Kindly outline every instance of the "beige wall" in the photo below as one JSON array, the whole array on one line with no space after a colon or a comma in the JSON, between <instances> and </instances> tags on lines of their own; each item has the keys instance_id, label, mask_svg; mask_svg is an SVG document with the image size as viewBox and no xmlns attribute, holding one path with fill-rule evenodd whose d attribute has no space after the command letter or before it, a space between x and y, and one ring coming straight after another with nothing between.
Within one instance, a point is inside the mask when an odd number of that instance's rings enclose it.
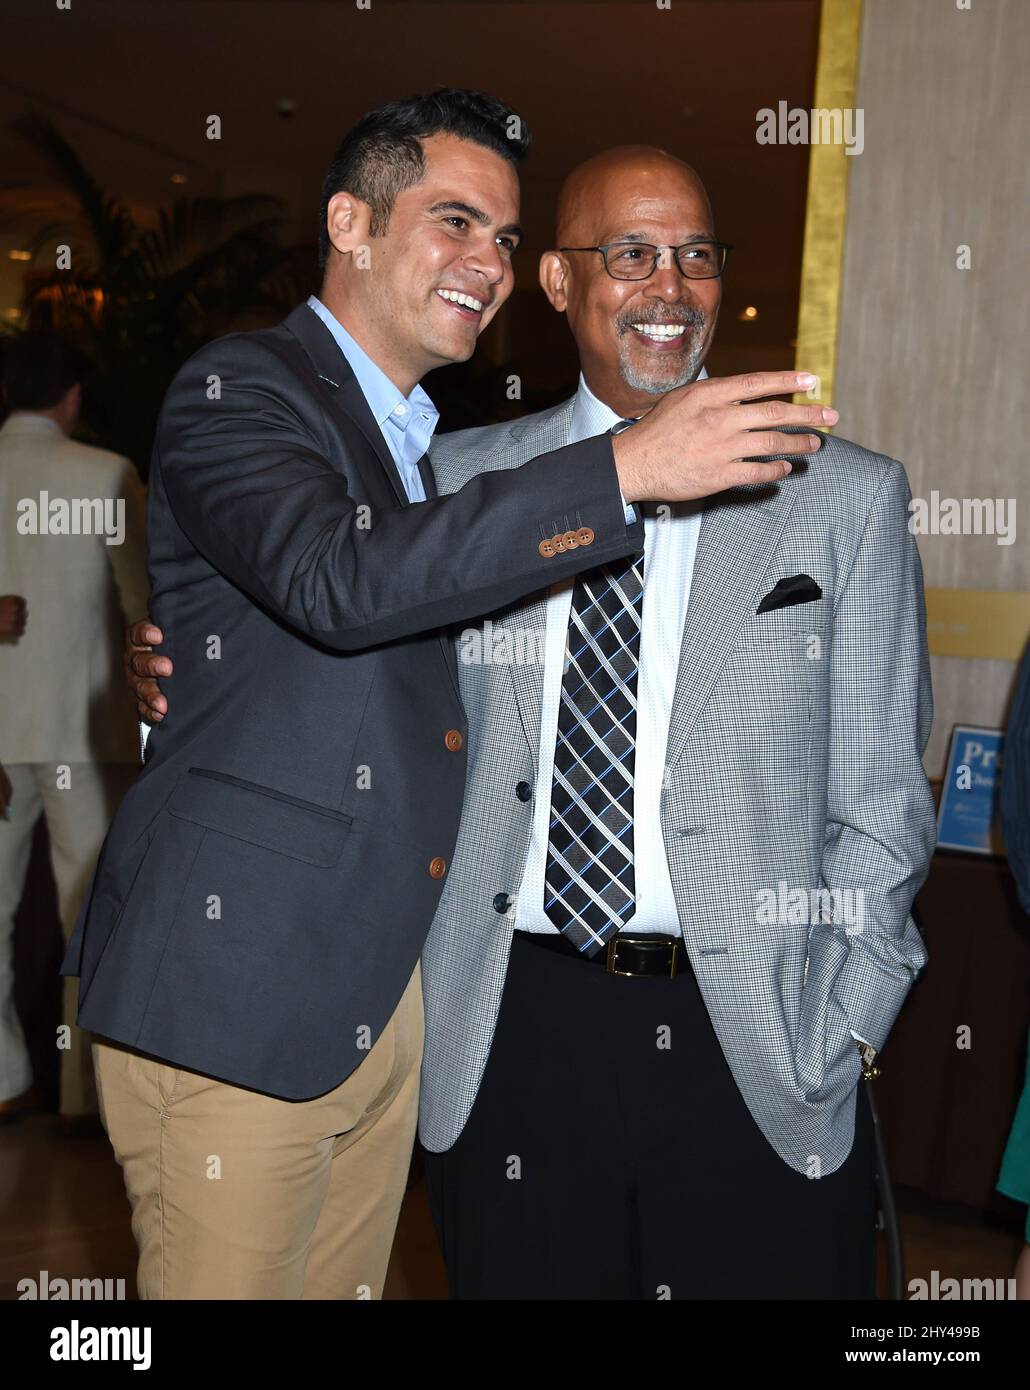
<instances>
[{"instance_id":1,"label":"beige wall","mask_svg":"<svg viewBox=\"0 0 1030 1390\"><path fill-rule=\"evenodd\" d=\"M1028 178L1030 7L1026 0L972 0L968 12L949 0L865 0L856 103L865 110L865 152L851 159L835 401L842 414L836 432L903 461L915 496L1016 498L1016 543L999 546L992 535L920 536L927 586L1030 591L1030 439L1027 434L1027 367L1030 362ZM1014 662L933 657L936 720L926 766L931 776L940 775L951 725L958 722L1000 725L1011 690ZM970 247L972 269L956 268L958 246Z\"/></svg>"}]
</instances>

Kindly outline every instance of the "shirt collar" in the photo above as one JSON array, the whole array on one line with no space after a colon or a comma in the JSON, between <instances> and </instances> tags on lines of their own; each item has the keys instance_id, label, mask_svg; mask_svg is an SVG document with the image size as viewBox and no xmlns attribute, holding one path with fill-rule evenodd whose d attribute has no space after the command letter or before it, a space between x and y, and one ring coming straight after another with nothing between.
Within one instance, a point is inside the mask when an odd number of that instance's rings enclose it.
<instances>
[{"instance_id":1,"label":"shirt collar","mask_svg":"<svg viewBox=\"0 0 1030 1390\"><path fill-rule=\"evenodd\" d=\"M19 432L58 433L63 435L63 430L56 420L51 417L36 412L24 411L16 411L11 414L4 423L2 427L6 432Z\"/></svg>"},{"instance_id":2,"label":"shirt collar","mask_svg":"<svg viewBox=\"0 0 1030 1390\"><path fill-rule=\"evenodd\" d=\"M576 442L599 435L610 429L616 422L623 418L595 396L587 384L581 372L575 398L570 436L570 442ZM706 379L708 374L703 366L696 380Z\"/></svg>"},{"instance_id":3,"label":"shirt collar","mask_svg":"<svg viewBox=\"0 0 1030 1390\"><path fill-rule=\"evenodd\" d=\"M378 425L383 428L387 421L397 429L405 432L412 419L418 417L427 433L431 435L439 419L439 413L429 396L418 383L409 396L405 396L316 296L311 295L307 303L329 329L353 372L364 397Z\"/></svg>"}]
</instances>

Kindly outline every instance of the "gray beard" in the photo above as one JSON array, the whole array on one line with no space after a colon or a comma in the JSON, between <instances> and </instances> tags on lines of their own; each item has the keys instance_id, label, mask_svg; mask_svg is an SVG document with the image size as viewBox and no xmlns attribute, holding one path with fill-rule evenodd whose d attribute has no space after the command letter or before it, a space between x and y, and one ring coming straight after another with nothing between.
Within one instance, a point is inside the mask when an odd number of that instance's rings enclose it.
<instances>
[{"instance_id":1,"label":"gray beard","mask_svg":"<svg viewBox=\"0 0 1030 1390\"><path fill-rule=\"evenodd\" d=\"M671 380L666 373L640 373L629 359L629 353L620 353L620 374L625 383L633 390L653 395L663 395L694 380L701 368L704 348L703 330L698 330L692 337L689 349L680 372Z\"/></svg>"}]
</instances>

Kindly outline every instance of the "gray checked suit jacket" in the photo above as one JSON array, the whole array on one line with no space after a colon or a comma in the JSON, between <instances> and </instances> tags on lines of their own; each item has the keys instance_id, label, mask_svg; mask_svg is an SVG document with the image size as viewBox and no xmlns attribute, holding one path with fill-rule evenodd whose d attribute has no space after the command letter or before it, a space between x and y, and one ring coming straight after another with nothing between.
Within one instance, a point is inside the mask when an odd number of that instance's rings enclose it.
<instances>
[{"instance_id":1,"label":"gray checked suit jacket","mask_svg":"<svg viewBox=\"0 0 1030 1390\"><path fill-rule=\"evenodd\" d=\"M722 1048L754 1120L781 1158L795 1170L833 1172L850 1153L861 1062L850 1029L880 1049L926 953L909 908L927 870L935 839L934 807L921 760L932 718L921 565L907 522L908 483L900 463L827 436L820 451L775 488L740 488L710 501L702 520L670 725L661 824L685 946ZM466 795L454 859L422 957L426 1026L419 1136L429 1151L446 1151L458 1138L473 1106L489 1051L505 977L534 808L516 797L515 785L535 780L543 667L532 656L542 649L545 593L497 613L481 650L495 659L469 661L477 645L458 635L458 668L469 731ZM572 400L540 415L443 437L430 455L441 491L455 491L480 470L512 468L569 440ZM819 583L822 598L757 614L760 601L781 578L803 574ZM796 909L827 889L851 892L835 923ZM499 914L493 900L504 893L516 898L515 909Z\"/></svg>"}]
</instances>

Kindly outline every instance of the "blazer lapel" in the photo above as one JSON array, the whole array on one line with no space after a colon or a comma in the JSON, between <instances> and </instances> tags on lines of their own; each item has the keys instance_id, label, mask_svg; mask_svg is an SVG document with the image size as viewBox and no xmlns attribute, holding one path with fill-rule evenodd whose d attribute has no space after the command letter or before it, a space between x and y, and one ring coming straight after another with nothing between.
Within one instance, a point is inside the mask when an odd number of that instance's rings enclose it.
<instances>
[{"instance_id":1,"label":"blazer lapel","mask_svg":"<svg viewBox=\"0 0 1030 1390\"><path fill-rule=\"evenodd\" d=\"M429 453L425 453L418 461L418 468L427 500L435 499L439 495L435 477L430 461Z\"/></svg>"},{"instance_id":2,"label":"blazer lapel","mask_svg":"<svg viewBox=\"0 0 1030 1390\"><path fill-rule=\"evenodd\" d=\"M328 328L306 303L296 307L285 321L285 325L297 337L315 366L328 408L358 426L381 464L396 500L403 506L409 505L409 500L393 458L351 368ZM460 693L453 648L448 631L438 633L438 643L448 677L460 700ZM418 464L427 498L435 498L438 494L428 456L424 455Z\"/></svg>"},{"instance_id":3,"label":"blazer lapel","mask_svg":"<svg viewBox=\"0 0 1030 1390\"><path fill-rule=\"evenodd\" d=\"M379 461L398 503L408 505L408 499L395 463L350 366L328 328L306 303L297 306L285 320L285 325L301 343L316 369L328 410L358 426Z\"/></svg>"},{"instance_id":4,"label":"blazer lapel","mask_svg":"<svg viewBox=\"0 0 1030 1390\"><path fill-rule=\"evenodd\" d=\"M532 599L517 606L506 619L494 621L495 644L507 632L510 638L509 651L515 655L507 663L514 690L524 732L534 756L539 746L541 709L543 690L543 661L547 619L547 597Z\"/></svg>"},{"instance_id":5,"label":"blazer lapel","mask_svg":"<svg viewBox=\"0 0 1030 1390\"><path fill-rule=\"evenodd\" d=\"M713 499L702 518L681 649L666 752L666 766L670 770L679 759L747 617L753 614L761 597L761 583L798 492L788 482L769 495L767 489L741 488Z\"/></svg>"}]
</instances>

